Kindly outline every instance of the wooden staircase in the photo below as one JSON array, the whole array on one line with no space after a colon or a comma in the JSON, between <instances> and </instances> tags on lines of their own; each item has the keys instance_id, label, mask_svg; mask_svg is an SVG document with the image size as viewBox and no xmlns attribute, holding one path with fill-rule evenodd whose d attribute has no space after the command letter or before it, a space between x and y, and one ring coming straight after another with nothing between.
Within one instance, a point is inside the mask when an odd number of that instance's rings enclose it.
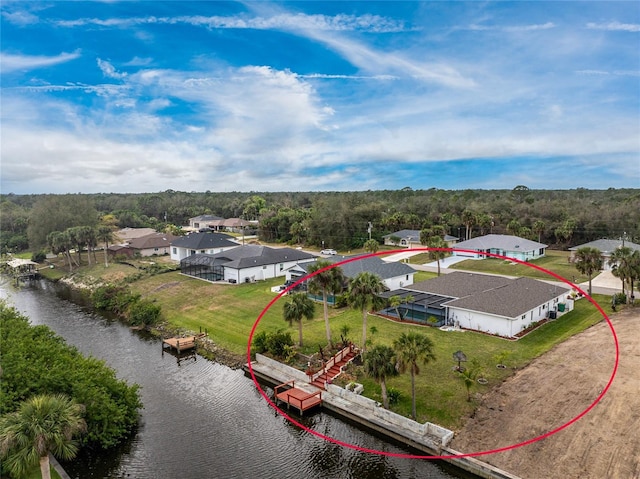
<instances>
[{"instance_id":1,"label":"wooden staircase","mask_svg":"<svg viewBox=\"0 0 640 479\"><path fill-rule=\"evenodd\" d=\"M320 389L324 390L326 382L331 382L342 373L342 367L355 358L358 354L352 345L339 352L327 362L323 370L314 375L310 383Z\"/></svg>"}]
</instances>

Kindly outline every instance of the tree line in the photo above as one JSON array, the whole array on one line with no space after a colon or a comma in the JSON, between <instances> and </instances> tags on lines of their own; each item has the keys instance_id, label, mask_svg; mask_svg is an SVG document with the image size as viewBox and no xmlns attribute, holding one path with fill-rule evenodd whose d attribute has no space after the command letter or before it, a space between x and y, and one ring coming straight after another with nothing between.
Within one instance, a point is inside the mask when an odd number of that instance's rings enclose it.
<instances>
[{"instance_id":1,"label":"tree line","mask_svg":"<svg viewBox=\"0 0 640 479\"><path fill-rule=\"evenodd\" d=\"M510 190L444 190L440 189L416 190L410 189L349 192L183 192L168 190L163 192L134 194L1 195L0 248L3 253L48 248L48 235L55 231L64 232L69 228L81 226L118 228L129 227L150 227L159 231L170 230L174 232L188 223L189 218L204 214L259 221L258 234L263 241L324 247L345 250L360 248L371 238L382 244L384 236L403 229L420 230L438 228L462 240L489 233L512 234L542 242L553 248L564 248L602 238L619 238L624 236L630 241L640 242L640 189L589 190L581 188L569 190L532 190L522 184Z\"/></svg>"}]
</instances>

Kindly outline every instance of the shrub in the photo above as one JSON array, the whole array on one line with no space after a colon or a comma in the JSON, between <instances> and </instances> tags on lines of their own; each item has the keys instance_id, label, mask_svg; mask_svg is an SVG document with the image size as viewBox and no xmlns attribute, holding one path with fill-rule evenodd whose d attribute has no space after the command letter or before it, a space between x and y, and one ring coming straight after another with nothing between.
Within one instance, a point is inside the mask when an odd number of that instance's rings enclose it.
<instances>
[{"instance_id":1,"label":"shrub","mask_svg":"<svg viewBox=\"0 0 640 479\"><path fill-rule=\"evenodd\" d=\"M146 327L153 326L159 322L161 313L161 307L148 300L139 300L134 302L130 305L128 314L130 323L134 325L143 325Z\"/></svg>"},{"instance_id":2,"label":"shrub","mask_svg":"<svg viewBox=\"0 0 640 479\"><path fill-rule=\"evenodd\" d=\"M389 404L391 405L396 404L400 401L401 397L401 391L395 388L391 387L387 389L387 395L389 400Z\"/></svg>"},{"instance_id":3,"label":"shrub","mask_svg":"<svg viewBox=\"0 0 640 479\"><path fill-rule=\"evenodd\" d=\"M38 262L36 263L41 263L45 261L46 257L46 253L42 251L38 251L40 252L33 253L31 259L31 261Z\"/></svg>"},{"instance_id":4,"label":"shrub","mask_svg":"<svg viewBox=\"0 0 640 479\"><path fill-rule=\"evenodd\" d=\"M130 305L135 302L140 298L140 294L133 294L127 286L105 285L97 288L91 296L92 302L95 308L112 312L120 316L124 316Z\"/></svg>"},{"instance_id":5,"label":"shrub","mask_svg":"<svg viewBox=\"0 0 640 479\"><path fill-rule=\"evenodd\" d=\"M290 333L282 330L279 330L275 332L260 332L255 335L253 341L253 346L256 352L261 354L267 352L274 357L288 361L295 357L296 353L293 347L294 343Z\"/></svg>"},{"instance_id":6,"label":"shrub","mask_svg":"<svg viewBox=\"0 0 640 479\"><path fill-rule=\"evenodd\" d=\"M78 403L86 406L85 418L87 425L87 434L81 442L104 448L112 447L126 438L138 422L138 409L142 407L137 385L130 386L116 377L115 371L97 358L83 356L46 326L31 326L27 318L0 302L0 348L3 352L2 357L3 376L0 391L0 415L14 411L24 399L37 394L51 394L62 393L70 396Z\"/></svg>"}]
</instances>

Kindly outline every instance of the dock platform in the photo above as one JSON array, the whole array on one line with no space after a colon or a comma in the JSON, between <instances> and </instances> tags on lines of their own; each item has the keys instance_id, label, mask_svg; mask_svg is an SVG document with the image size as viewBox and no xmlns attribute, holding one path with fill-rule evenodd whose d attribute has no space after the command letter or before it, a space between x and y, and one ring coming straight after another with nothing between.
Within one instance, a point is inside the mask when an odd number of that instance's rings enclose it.
<instances>
[{"instance_id":1,"label":"dock platform","mask_svg":"<svg viewBox=\"0 0 640 479\"><path fill-rule=\"evenodd\" d=\"M287 404L287 408L293 406L299 410L301 415L307 410L322 404L322 391L319 390L311 393L295 387L295 379L281 384L275 387L274 390L276 398L276 406L279 400Z\"/></svg>"}]
</instances>

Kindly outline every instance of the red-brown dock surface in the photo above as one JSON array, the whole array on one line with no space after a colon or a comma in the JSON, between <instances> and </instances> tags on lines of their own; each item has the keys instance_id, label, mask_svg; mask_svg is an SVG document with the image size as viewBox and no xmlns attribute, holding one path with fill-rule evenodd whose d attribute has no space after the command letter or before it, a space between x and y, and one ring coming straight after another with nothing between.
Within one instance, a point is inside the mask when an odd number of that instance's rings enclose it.
<instances>
[{"instance_id":1,"label":"red-brown dock surface","mask_svg":"<svg viewBox=\"0 0 640 479\"><path fill-rule=\"evenodd\" d=\"M276 406L278 401L282 401L286 403L288 409L291 405L299 410L301 415L307 410L321 404L322 402L321 396L322 392L320 391L309 393L301 389L295 388L295 381L292 380L274 387L274 391L276 396Z\"/></svg>"}]
</instances>

